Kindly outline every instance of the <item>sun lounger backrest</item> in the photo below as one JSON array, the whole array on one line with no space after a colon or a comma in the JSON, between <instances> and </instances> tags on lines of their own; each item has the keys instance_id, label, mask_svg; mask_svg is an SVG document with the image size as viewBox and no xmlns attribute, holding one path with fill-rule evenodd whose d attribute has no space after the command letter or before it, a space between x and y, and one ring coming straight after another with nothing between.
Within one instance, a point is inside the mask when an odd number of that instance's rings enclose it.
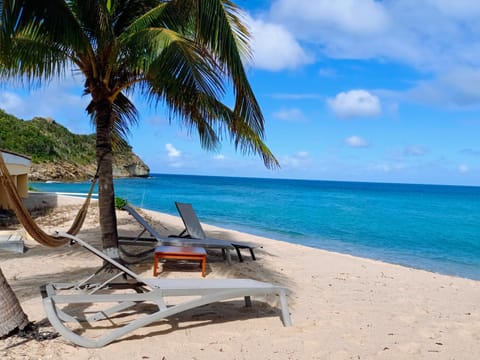
<instances>
[{"instance_id":1,"label":"sun lounger backrest","mask_svg":"<svg viewBox=\"0 0 480 360\"><path fill-rule=\"evenodd\" d=\"M203 230L200 222L191 204L175 202L175 204L184 224L187 231L190 237L198 239L206 239L207 237Z\"/></svg>"},{"instance_id":2,"label":"sun lounger backrest","mask_svg":"<svg viewBox=\"0 0 480 360\"><path fill-rule=\"evenodd\" d=\"M156 238L156 239L160 239L161 238L157 231L146 221L145 220L135 209L128 205L126 205L121 208L126 211L133 217L134 217L137 222L144 227L145 230L152 236Z\"/></svg>"},{"instance_id":3,"label":"sun lounger backrest","mask_svg":"<svg viewBox=\"0 0 480 360\"><path fill-rule=\"evenodd\" d=\"M99 250L81 239L73 235L67 233L57 232L57 236L69 238L81 246L95 255L106 261L115 267L119 270L132 277L140 282L144 282L146 281L137 275L137 274Z\"/></svg>"}]
</instances>

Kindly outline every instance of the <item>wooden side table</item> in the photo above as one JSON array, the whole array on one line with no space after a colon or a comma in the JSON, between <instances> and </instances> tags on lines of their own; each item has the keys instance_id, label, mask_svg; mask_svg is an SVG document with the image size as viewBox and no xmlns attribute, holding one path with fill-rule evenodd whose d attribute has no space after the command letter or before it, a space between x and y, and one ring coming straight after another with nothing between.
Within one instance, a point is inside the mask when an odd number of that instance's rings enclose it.
<instances>
[{"instance_id":1,"label":"wooden side table","mask_svg":"<svg viewBox=\"0 0 480 360\"><path fill-rule=\"evenodd\" d=\"M156 276L158 275L158 264L159 260L163 259L184 260L194 260L200 261L201 268L202 272L202 277L206 277L206 250L201 247L191 247L169 246L159 246L154 249L154 254L153 275Z\"/></svg>"}]
</instances>

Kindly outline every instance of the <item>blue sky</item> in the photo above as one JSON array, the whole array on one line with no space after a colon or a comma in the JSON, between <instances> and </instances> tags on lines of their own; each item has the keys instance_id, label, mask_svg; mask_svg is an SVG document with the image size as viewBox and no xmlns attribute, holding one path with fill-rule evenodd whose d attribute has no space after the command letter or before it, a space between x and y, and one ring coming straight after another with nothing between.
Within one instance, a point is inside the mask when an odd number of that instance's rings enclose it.
<instances>
[{"instance_id":1,"label":"blue sky","mask_svg":"<svg viewBox=\"0 0 480 360\"><path fill-rule=\"evenodd\" d=\"M134 150L150 167L153 173L165 173L385 182L480 185L480 2L476 0L383 0L269 0L255 1L237 0L237 4L245 9L245 17L251 29L254 60L247 65L248 76L266 119L266 142L281 163L281 170L266 170L260 158L236 153L227 140L218 152L207 152L201 149L196 134L190 134L177 123L169 123L163 110L151 108L137 96L133 98L141 113L140 125L132 131L130 142ZM76 133L88 133L94 131L84 110L89 100L81 97L81 78L68 77L42 88L29 91L7 84L0 88L0 107L26 121L35 116L51 117Z\"/></svg>"}]
</instances>

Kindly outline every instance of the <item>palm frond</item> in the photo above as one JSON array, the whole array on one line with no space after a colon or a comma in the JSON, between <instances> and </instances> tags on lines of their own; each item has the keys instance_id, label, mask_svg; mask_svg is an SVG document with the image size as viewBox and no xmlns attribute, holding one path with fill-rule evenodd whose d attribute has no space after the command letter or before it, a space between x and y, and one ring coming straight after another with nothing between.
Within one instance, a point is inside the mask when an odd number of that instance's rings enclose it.
<instances>
[{"instance_id":1,"label":"palm frond","mask_svg":"<svg viewBox=\"0 0 480 360\"><path fill-rule=\"evenodd\" d=\"M148 85L156 89L161 89L166 86L175 86L179 88L190 89L195 89L213 96L222 97L225 92L221 76L216 70L216 66L215 61L206 54L193 42L185 38L172 36L170 45L163 50L150 66L147 75L148 81ZM176 34L166 29L160 32L164 35Z\"/></svg>"},{"instance_id":2,"label":"palm frond","mask_svg":"<svg viewBox=\"0 0 480 360\"><path fill-rule=\"evenodd\" d=\"M158 27L159 24L162 23L162 16L164 16L168 3L158 3L157 1L157 6L153 7L147 11L134 18L128 25L119 35L119 40L121 41L125 38L144 30L148 29L152 27Z\"/></svg>"},{"instance_id":3,"label":"palm frond","mask_svg":"<svg viewBox=\"0 0 480 360\"><path fill-rule=\"evenodd\" d=\"M130 135L130 129L134 126L138 125L139 114L137 109L131 101L125 95L121 93L116 98L113 104L113 114L114 120L113 122L114 132L120 135L125 139Z\"/></svg>"},{"instance_id":4,"label":"palm frond","mask_svg":"<svg viewBox=\"0 0 480 360\"><path fill-rule=\"evenodd\" d=\"M240 150L245 153L251 153L261 156L265 165L269 168L278 168L279 164L277 160L259 135L242 119L237 116L233 110L223 103L214 95L204 92L193 86L188 87L184 86L180 87L176 86L176 79L173 78L169 80L164 76L164 83L173 85L163 87L161 96L170 112L170 118L179 119L189 133L196 131L199 137L200 143L203 148L207 150L217 150L224 136L229 138L235 146L235 148ZM155 97L159 97L159 93L154 93L149 96ZM152 87L149 91L155 91Z\"/></svg>"},{"instance_id":5,"label":"palm frond","mask_svg":"<svg viewBox=\"0 0 480 360\"><path fill-rule=\"evenodd\" d=\"M243 25L239 8L230 1L226 0L203 0L199 2L197 17L197 22L196 32L198 40L210 48L224 68L227 75L232 81L236 97L236 101L234 111L248 123L260 136L264 137L264 119L259 105L254 95L247 78L242 62L242 58L250 54L250 50L247 42L249 35L248 29Z\"/></svg>"},{"instance_id":6,"label":"palm frond","mask_svg":"<svg viewBox=\"0 0 480 360\"><path fill-rule=\"evenodd\" d=\"M15 1L11 0L1 2L2 14L0 26L1 37L0 42L2 50L0 60L3 65L1 70L3 75L9 77L25 76L30 80L41 81L64 75L64 71L73 61L70 49L74 48L78 51L83 51L88 48L88 42L84 36L78 23L65 2L59 0L45 1L41 0L35 1Z\"/></svg>"}]
</instances>

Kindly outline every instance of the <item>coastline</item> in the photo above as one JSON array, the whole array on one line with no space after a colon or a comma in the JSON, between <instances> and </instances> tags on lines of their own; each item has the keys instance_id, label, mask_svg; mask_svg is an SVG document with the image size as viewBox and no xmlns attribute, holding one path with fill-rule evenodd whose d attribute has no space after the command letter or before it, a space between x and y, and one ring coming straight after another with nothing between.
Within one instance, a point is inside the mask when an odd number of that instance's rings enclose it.
<instances>
[{"instance_id":1,"label":"coastline","mask_svg":"<svg viewBox=\"0 0 480 360\"><path fill-rule=\"evenodd\" d=\"M319 248L450 275L480 280L480 244L478 240L480 209L477 199L480 194L480 189L460 187L407 184L374 184L370 183L233 178L226 177L152 174L149 179L122 179L115 182L116 194L136 206L173 215L178 215L174 201L192 203L201 221L256 235ZM48 191L71 192L88 192L89 183L77 184L44 184L38 188Z\"/></svg>"},{"instance_id":2,"label":"coastline","mask_svg":"<svg viewBox=\"0 0 480 360\"><path fill-rule=\"evenodd\" d=\"M217 256L209 257L207 263L207 278L250 278L279 284L290 289L289 303L293 324L291 328L282 327L276 302L255 301L252 309L243 309L241 302L208 305L139 330L119 341L100 349L86 349L75 346L60 337L42 342L28 341L22 344L18 338L0 340L0 356L7 359L30 358L126 359L145 358L186 359L344 359L356 358L379 359L442 359L451 358L476 359L480 349L480 282L317 249L206 225L205 230L212 237L253 242L262 246L256 252L258 260L253 262L247 255L244 264L234 260L230 267ZM29 251L22 255L0 252L1 267L30 319L49 329L41 303L38 286L50 281L68 281L81 278L99 266L101 262L84 252L68 247L49 249L27 240ZM67 228L83 199L58 196L55 206L47 215L41 216L36 221L47 231ZM179 217L147 210L141 211L163 235L179 233L183 228ZM94 205L79 236L98 246L97 210ZM128 214L118 211L119 233L124 234L136 234L139 228ZM199 271L182 271L176 267L162 272L159 276L177 278L186 277L200 278ZM151 261L135 266L136 271L147 277L151 276Z\"/></svg>"}]
</instances>

